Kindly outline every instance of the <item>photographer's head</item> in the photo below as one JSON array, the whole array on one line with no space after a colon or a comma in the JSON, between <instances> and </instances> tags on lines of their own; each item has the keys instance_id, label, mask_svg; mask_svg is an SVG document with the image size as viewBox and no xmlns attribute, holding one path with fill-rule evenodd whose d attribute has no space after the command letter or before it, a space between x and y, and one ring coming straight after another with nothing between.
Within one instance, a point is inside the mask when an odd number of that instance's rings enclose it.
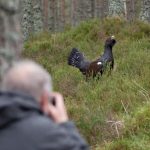
<instances>
[{"instance_id":1,"label":"photographer's head","mask_svg":"<svg viewBox=\"0 0 150 150\"><path fill-rule=\"evenodd\" d=\"M31 96L38 101L41 107L41 110L57 123L60 123L65 122L68 120L68 116L65 107L63 99L63 97L60 93L54 92L52 92L52 87L51 78L47 71L44 68L32 61L24 60L26 61L22 61L14 63L12 67L8 70L5 76L3 77L2 90L8 92L14 92L26 94ZM55 103L55 106L52 102L53 99Z\"/></svg>"},{"instance_id":2,"label":"photographer's head","mask_svg":"<svg viewBox=\"0 0 150 150\"><path fill-rule=\"evenodd\" d=\"M46 94L50 93L52 91L52 87L51 78L47 71L41 66L32 61L26 60L22 61L19 61L14 63L12 67L10 68L6 74L3 79L2 88L4 91L8 91L19 92L24 93L30 95L36 99L36 100L40 101L42 97Z\"/></svg>"}]
</instances>

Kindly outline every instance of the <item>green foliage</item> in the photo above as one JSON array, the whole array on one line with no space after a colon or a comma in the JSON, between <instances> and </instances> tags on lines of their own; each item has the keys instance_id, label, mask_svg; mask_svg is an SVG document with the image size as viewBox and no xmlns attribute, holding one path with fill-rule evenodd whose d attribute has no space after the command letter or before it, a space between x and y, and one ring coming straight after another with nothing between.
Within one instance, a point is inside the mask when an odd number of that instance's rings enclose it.
<instances>
[{"instance_id":1,"label":"green foliage","mask_svg":"<svg viewBox=\"0 0 150 150\"><path fill-rule=\"evenodd\" d=\"M81 23L78 27L69 29L62 33L53 34L45 33L33 36L25 43L24 57L31 58L43 65L52 75L54 82L54 89L59 92L63 93L70 118L75 121L80 131L86 138L92 147L92 149L99 150L146 150L150 149L150 97L149 99L150 91L150 57L149 53L150 45L150 25L148 24L137 21L133 23L127 23L126 21L119 18L108 18L104 20L93 20ZM108 71L98 80L94 80L90 79L87 83L79 70L67 65L67 58L72 48L75 47L79 48L85 55L88 60L93 60L99 57L103 52L104 40L111 35L115 35L117 43L113 50L115 59L115 68L110 76Z\"/></svg>"},{"instance_id":2,"label":"green foliage","mask_svg":"<svg viewBox=\"0 0 150 150\"><path fill-rule=\"evenodd\" d=\"M136 110L124 119L125 123L125 127L124 132L122 135L122 137L118 139L114 142L108 145L106 145L106 149L111 150L146 150L150 149L150 113L150 105L148 102L148 104L144 106L141 108L137 108L137 110Z\"/></svg>"}]
</instances>

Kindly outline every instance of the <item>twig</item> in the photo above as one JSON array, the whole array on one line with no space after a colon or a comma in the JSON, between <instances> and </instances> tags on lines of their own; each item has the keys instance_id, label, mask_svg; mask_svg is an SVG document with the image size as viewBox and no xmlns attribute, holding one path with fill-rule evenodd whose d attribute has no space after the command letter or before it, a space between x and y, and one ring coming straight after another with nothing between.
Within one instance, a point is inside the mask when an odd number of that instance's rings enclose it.
<instances>
[{"instance_id":1,"label":"twig","mask_svg":"<svg viewBox=\"0 0 150 150\"><path fill-rule=\"evenodd\" d=\"M127 107L128 109L128 104L126 108L122 100L121 101L122 105L127 115L128 114Z\"/></svg>"},{"instance_id":2,"label":"twig","mask_svg":"<svg viewBox=\"0 0 150 150\"><path fill-rule=\"evenodd\" d=\"M115 130L117 134L117 138L121 137L120 136L118 128L119 126L123 126L124 128L124 122L122 121L105 121L108 123L112 123L111 126L112 130L114 125L115 129Z\"/></svg>"}]
</instances>

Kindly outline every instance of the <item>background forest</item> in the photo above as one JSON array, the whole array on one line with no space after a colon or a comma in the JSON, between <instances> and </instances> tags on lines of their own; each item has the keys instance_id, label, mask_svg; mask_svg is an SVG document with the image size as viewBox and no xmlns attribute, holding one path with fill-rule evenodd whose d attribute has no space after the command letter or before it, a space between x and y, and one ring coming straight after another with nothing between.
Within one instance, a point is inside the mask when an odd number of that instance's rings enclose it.
<instances>
[{"instance_id":1,"label":"background forest","mask_svg":"<svg viewBox=\"0 0 150 150\"><path fill-rule=\"evenodd\" d=\"M42 31L49 31L53 32L58 31L63 31L65 28L78 25L81 21L84 21L93 18L97 18L102 19L106 17L118 17L118 16L123 18L129 21L137 20L137 19L149 21L150 23L150 0L21 0L21 20L22 30L24 34L24 38L26 39L30 33L36 33Z\"/></svg>"}]
</instances>

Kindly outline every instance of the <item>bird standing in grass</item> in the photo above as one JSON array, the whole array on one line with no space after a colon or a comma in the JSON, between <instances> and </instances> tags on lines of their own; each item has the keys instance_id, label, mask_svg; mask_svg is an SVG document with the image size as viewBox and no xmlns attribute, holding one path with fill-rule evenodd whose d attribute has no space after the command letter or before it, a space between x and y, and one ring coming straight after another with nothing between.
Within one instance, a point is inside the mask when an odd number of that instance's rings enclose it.
<instances>
[{"instance_id":1,"label":"bird standing in grass","mask_svg":"<svg viewBox=\"0 0 150 150\"><path fill-rule=\"evenodd\" d=\"M112 49L116 42L115 38L116 37L112 36L106 40L104 47L104 52L102 56L98 59L99 63L102 63L103 67L102 68L102 72L101 72L102 74L105 70L105 68L110 62L110 69L111 71L114 67L114 59Z\"/></svg>"},{"instance_id":2,"label":"bird standing in grass","mask_svg":"<svg viewBox=\"0 0 150 150\"><path fill-rule=\"evenodd\" d=\"M110 65L110 72L113 69L114 65L114 59L112 49L116 42L115 38L116 37L112 36L106 39L104 47L104 52L102 56L96 60L94 61L90 61L86 60L83 54L84 53L79 52L79 50L75 48L73 48L68 58L68 65L69 65L73 66L79 69L82 73L82 74L86 76L86 80L87 79L92 76L93 78L100 74L102 75L105 70L106 67L109 63Z\"/></svg>"}]
</instances>

